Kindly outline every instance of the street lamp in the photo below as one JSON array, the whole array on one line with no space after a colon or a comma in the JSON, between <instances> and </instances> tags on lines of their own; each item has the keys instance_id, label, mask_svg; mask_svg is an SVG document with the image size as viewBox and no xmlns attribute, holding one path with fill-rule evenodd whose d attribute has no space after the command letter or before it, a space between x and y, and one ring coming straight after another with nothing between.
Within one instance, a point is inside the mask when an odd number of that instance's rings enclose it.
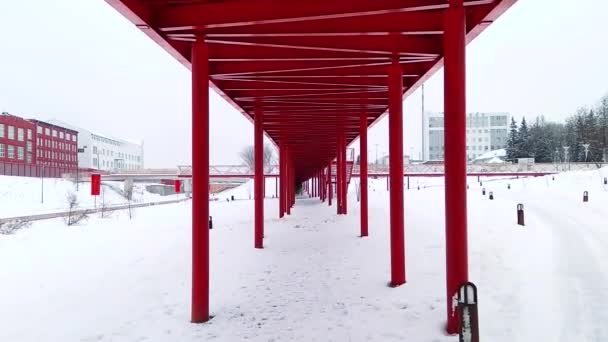
<instances>
[{"instance_id":1,"label":"street lamp","mask_svg":"<svg viewBox=\"0 0 608 342\"><path fill-rule=\"evenodd\" d=\"M588 143L584 144L581 145L584 147L585 155L585 162L587 162L587 160L590 144Z\"/></svg>"},{"instance_id":2,"label":"street lamp","mask_svg":"<svg viewBox=\"0 0 608 342\"><path fill-rule=\"evenodd\" d=\"M570 147L568 146L563 146L564 152L564 163L569 165L569 157L568 152ZM569 167L568 168L569 170Z\"/></svg>"}]
</instances>

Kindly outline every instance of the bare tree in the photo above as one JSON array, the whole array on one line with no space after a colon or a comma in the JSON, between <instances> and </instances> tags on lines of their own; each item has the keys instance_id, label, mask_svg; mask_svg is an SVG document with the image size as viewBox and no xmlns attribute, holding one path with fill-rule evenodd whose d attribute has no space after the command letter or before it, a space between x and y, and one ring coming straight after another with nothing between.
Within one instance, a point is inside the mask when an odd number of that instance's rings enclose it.
<instances>
[{"instance_id":1,"label":"bare tree","mask_svg":"<svg viewBox=\"0 0 608 342\"><path fill-rule=\"evenodd\" d=\"M68 215L65 219L67 225L70 226L74 225L88 218L86 211L78 211L79 202L78 201L77 194L73 192L69 192L66 196L66 199L68 203Z\"/></svg>"},{"instance_id":2,"label":"bare tree","mask_svg":"<svg viewBox=\"0 0 608 342\"><path fill-rule=\"evenodd\" d=\"M0 235L9 235L14 233L18 230L29 227L30 226L30 222L26 221L22 221L16 220L18 221L12 221L8 222L0 223Z\"/></svg>"},{"instance_id":3,"label":"bare tree","mask_svg":"<svg viewBox=\"0 0 608 342\"><path fill-rule=\"evenodd\" d=\"M245 147L239 154L244 164L248 167L250 172L254 172L255 158L255 150L253 145ZM268 144L264 144L263 151L263 157L265 168L267 173L268 172L274 160L274 150L272 146Z\"/></svg>"}]
</instances>

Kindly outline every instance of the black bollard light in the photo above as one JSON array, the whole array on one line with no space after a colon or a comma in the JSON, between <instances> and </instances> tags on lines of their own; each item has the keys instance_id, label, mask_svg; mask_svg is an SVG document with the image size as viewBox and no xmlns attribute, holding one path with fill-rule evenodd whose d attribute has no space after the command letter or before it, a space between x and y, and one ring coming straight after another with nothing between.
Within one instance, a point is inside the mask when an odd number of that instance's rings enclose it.
<instances>
[{"instance_id":1,"label":"black bollard light","mask_svg":"<svg viewBox=\"0 0 608 342\"><path fill-rule=\"evenodd\" d=\"M484 188L482 188L482 195L486 196L484 195L486 195L486 189Z\"/></svg>"},{"instance_id":2,"label":"black bollard light","mask_svg":"<svg viewBox=\"0 0 608 342\"><path fill-rule=\"evenodd\" d=\"M608 178L606 177L604 177L604 185L607 185L608 183Z\"/></svg>"},{"instance_id":3,"label":"black bollard light","mask_svg":"<svg viewBox=\"0 0 608 342\"><path fill-rule=\"evenodd\" d=\"M491 190L489 193L489 199L492 200L494 199L493 193Z\"/></svg>"},{"instance_id":4,"label":"black bollard light","mask_svg":"<svg viewBox=\"0 0 608 342\"><path fill-rule=\"evenodd\" d=\"M480 186L483 186L483 182L480 181Z\"/></svg>"},{"instance_id":5,"label":"black bollard light","mask_svg":"<svg viewBox=\"0 0 608 342\"><path fill-rule=\"evenodd\" d=\"M212 216L209 216L209 229L212 229L213 227L213 225Z\"/></svg>"},{"instance_id":6,"label":"black bollard light","mask_svg":"<svg viewBox=\"0 0 608 342\"><path fill-rule=\"evenodd\" d=\"M511 188L511 186L509 183L507 187L510 191Z\"/></svg>"},{"instance_id":7,"label":"black bollard light","mask_svg":"<svg viewBox=\"0 0 608 342\"><path fill-rule=\"evenodd\" d=\"M457 299L460 321L459 342L480 342L479 330L478 307L478 302L477 287L471 282L466 282L459 287Z\"/></svg>"},{"instance_id":8,"label":"black bollard light","mask_svg":"<svg viewBox=\"0 0 608 342\"><path fill-rule=\"evenodd\" d=\"M553 175L552 178L553 182L555 179L555 177Z\"/></svg>"},{"instance_id":9,"label":"black bollard light","mask_svg":"<svg viewBox=\"0 0 608 342\"><path fill-rule=\"evenodd\" d=\"M583 202L588 202L588 191L584 191L583 198Z\"/></svg>"},{"instance_id":10,"label":"black bollard light","mask_svg":"<svg viewBox=\"0 0 608 342\"><path fill-rule=\"evenodd\" d=\"M525 226L524 219L524 207L521 203L517 205L517 224L523 226Z\"/></svg>"}]
</instances>

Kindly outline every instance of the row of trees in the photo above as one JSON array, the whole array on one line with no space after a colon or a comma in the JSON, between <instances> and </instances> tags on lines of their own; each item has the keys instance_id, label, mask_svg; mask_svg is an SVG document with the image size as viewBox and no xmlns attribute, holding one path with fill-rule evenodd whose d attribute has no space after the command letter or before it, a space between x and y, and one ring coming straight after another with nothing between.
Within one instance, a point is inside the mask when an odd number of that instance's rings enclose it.
<instances>
[{"instance_id":1,"label":"row of trees","mask_svg":"<svg viewBox=\"0 0 608 342\"><path fill-rule=\"evenodd\" d=\"M565 123L547 122L543 116L537 116L531 125L524 117L519 126L512 117L507 143L507 159L512 160L519 158L535 158L536 162L547 162L564 161L577 162L602 162L608 151L608 96L605 96L595 108L581 108L573 115L567 118ZM567 156L564 148L567 147Z\"/></svg>"}]
</instances>

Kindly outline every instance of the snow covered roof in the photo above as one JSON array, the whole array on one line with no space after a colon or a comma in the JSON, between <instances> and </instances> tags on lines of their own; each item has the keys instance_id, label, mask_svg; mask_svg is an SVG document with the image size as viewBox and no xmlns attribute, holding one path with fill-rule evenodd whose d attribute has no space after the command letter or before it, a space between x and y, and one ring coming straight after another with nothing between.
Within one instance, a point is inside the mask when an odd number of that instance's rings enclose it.
<instances>
[{"instance_id":1,"label":"snow covered roof","mask_svg":"<svg viewBox=\"0 0 608 342\"><path fill-rule=\"evenodd\" d=\"M474 159L477 160L481 160L497 158L499 159L502 158L506 158L507 154L505 149L497 149L499 150L495 150L487 152Z\"/></svg>"}]
</instances>

